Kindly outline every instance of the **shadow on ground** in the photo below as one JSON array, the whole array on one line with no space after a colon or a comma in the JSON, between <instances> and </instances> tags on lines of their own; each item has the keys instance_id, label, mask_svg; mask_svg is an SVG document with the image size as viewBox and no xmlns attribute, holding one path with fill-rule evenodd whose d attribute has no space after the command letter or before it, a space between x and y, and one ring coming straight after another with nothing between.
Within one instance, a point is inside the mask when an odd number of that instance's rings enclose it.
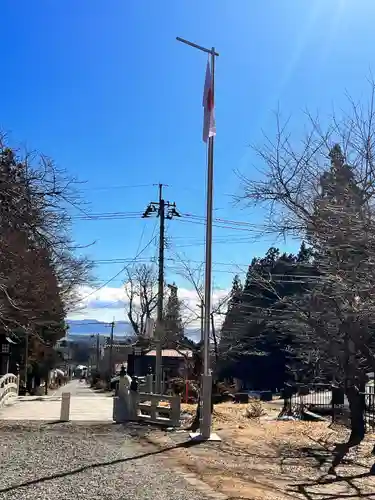
<instances>
[{"instance_id":1,"label":"shadow on ground","mask_svg":"<svg viewBox=\"0 0 375 500\"><path fill-rule=\"evenodd\" d=\"M308 463L310 468L316 469L317 477L304 479L286 488L289 493L297 493L306 500L327 500L375 498L375 464L370 465L372 460L370 451L358 457L358 448L344 443L329 444L321 440L314 440L310 438L313 444L309 447L280 449L280 466L282 470L290 467L294 463Z\"/></svg>"},{"instance_id":2,"label":"shadow on ground","mask_svg":"<svg viewBox=\"0 0 375 500\"><path fill-rule=\"evenodd\" d=\"M307 435L303 446L299 445L291 440L280 444L276 440L260 447L250 445L247 447L230 440L224 440L216 447L205 444L193 450L190 459L182 460L183 464L192 472L196 473L205 481L231 497L238 492L240 498L249 499L293 498L303 500L314 500L375 499L375 468L372 452L373 443L370 441L362 443L359 447L349 447L345 444L313 440Z\"/></svg>"},{"instance_id":3,"label":"shadow on ground","mask_svg":"<svg viewBox=\"0 0 375 500\"><path fill-rule=\"evenodd\" d=\"M10 486L0 489L0 493L7 493L22 488L54 480L54 479L67 477L87 471L124 463L138 460L157 455L161 455L175 449L182 448L188 448L193 446L197 446L200 442L190 441L182 443L160 449L129 457L126 457L110 461L92 463L84 466L50 475L41 477ZM142 429L146 435L150 430L148 426L130 426L126 425L127 434L131 436L142 437ZM46 423L46 427L56 425L57 423L61 424L61 422L52 422ZM102 431L104 426L99 426ZM112 426L117 424L111 424Z\"/></svg>"}]
</instances>

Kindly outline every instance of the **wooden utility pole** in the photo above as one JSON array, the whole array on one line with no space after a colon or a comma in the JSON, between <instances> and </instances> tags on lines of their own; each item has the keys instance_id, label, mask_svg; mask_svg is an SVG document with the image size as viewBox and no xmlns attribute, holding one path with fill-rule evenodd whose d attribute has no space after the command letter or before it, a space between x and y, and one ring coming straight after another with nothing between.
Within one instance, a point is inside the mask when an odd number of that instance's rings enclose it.
<instances>
[{"instance_id":1,"label":"wooden utility pole","mask_svg":"<svg viewBox=\"0 0 375 500\"><path fill-rule=\"evenodd\" d=\"M99 371L99 367L100 351L100 334L98 333L96 337L96 368L97 372Z\"/></svg>"},{"instance_id":2,"label":"wooden utility pole","mask_svg":"<svg viewBox=\"0 0 375 500\"><path fill-rule=\"evenodd\" d=\"M115 321L113 320L110 325L111 327L110 337L109 352L109 365L108 369L109 373L109 377L111 378L113 374L113 351L114 333Z\"/></svg>"},{"instance_id":3,"label":"wooden utility pole","mask_svg":"<svg viewBox=\"0 0 375 500\"><path fill-rule=\"evenodd\" d=\"M156 393L161 394L162 366L162 338L163 320L164 298L164 256L165 234L165 203L162 191L163 185L159 183L159 212L158 214L160 222L159 239L159 261L158 284L157 320L156 331L157 335L156 342L156 352L155 375L155 383Z\"/></svg>"},{"instance_id":4,"label":"wooden utility pole","mask_svg":"<svg viewBox=\"0 0 375 500\"><path fill-rule=\"evenodd\" d=\"M142 217L145 218L156 212L160 222L159 231L159 248L158 271L158 290L157 313L157 319L154 339L156 350L155 375L155 392L159 394L161 393L162 371L162 348L163 326L164 294L164 260L165 238L165 219L171 219L175 216L180 217L180 215L176 209L176 204L164 200L163 195L163 184L159 184L159 197L158 202L151 202L146 209ZM166 214L166 208L168 209Z\"/></svg>"},{"instance_id":5,"label":"wooden utility pole","mask_svg":"<svg viewBox=\"0 0 375 500\"><path fill-rule=\"evenodd\" d=\"M95 355L96 367L96 371L100 370L99 369L100 348L100 335L99 333L97 334L91 335L91 338L96 338ZM91 364L91 371L92 369L92 362Z\"/></svg>"}]
</instances>

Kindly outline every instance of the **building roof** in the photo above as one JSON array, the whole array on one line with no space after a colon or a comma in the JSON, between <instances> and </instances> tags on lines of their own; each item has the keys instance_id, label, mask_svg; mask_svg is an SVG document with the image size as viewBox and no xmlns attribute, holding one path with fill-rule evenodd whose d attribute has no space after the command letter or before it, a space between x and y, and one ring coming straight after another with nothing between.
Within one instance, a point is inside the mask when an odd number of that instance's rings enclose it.
<instances>
[{"instance_id":1,"label":"building roof","mask_svg":"<svg viewBox=\"0 0 375 500\"><path fill-rule=\"evenodd\" d=\"M162 357L177 358L182 358L186 357L191 358L192 356L192 351L190 350L179 350L179 351L172 349L163 349L162 352ZM156 350L152 350L148 352L147 351L146 356L150 356L155 357L156 355Z\"/></svg>"},{"instance_id":2,"label":"building roof","mask_svg":"<svg viewBox=\"0 0 375 500\"><path fill-rule=\"evenodd\" d=\"M132 350L133 346L129 344L113 344L112 347L113 350ZM106 345L102 347L105 349L103 350L110 350L110 345Z\"/></svg>"}]
</instances>

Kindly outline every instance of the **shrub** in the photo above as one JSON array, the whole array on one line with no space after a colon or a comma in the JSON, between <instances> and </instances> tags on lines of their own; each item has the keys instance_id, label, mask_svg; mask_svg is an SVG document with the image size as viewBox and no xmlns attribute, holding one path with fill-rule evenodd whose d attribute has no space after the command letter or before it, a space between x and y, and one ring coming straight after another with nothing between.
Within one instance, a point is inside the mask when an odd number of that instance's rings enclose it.
<instances>
[{"instance_id":1,"label":"shrub","mask_svg":"<svg viewBox=\"0 0 375 500\"><path fill-rule=\"evenodd\" d=\"M262 404L259 400L255 400L250 403L250 405L246 408L245 412L245 416L252 419L259 418L264 415L266 413L263 408Z\"/></svg>"}]
</instances>

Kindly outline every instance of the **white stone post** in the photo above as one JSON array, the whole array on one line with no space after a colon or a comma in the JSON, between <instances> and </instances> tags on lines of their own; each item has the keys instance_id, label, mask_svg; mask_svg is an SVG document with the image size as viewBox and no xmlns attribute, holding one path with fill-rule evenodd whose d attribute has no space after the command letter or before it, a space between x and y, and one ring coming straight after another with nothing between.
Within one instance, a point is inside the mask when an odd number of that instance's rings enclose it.
<instances>
[{"instance_id":1,"label":"white stone post","mask_svg":"<svg viewBox=\"0 0 375 500\"><path fill-rule=\"evenodd\" d=\"M66 393L62 393L61 405L60 416L60 421L63 422L68 422L70 417L70 400L71 394L67 392Z\"/></svg>"}]
</instances>

